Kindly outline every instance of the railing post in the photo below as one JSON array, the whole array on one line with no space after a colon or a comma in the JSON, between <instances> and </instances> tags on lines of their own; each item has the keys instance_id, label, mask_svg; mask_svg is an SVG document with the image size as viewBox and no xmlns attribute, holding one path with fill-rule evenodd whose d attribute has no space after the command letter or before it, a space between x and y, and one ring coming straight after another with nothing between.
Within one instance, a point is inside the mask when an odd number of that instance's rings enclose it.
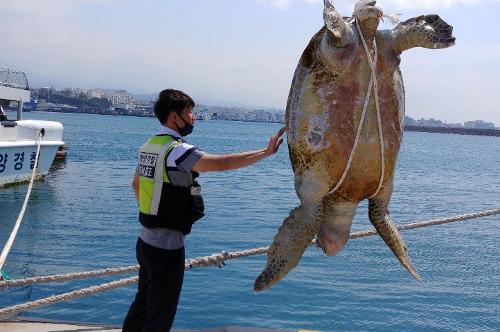
<instances>
[{"instance_id":1,"label":"railing post","mask_svg":"<svg viewBox=\"0 0 500 332\"><path fill-rule=\"evenodd\" d=\"M21 100L19 100L18 103L17 120L18 121L22 120L22 115L23 101Z\"/></svg>"}]
</instances>

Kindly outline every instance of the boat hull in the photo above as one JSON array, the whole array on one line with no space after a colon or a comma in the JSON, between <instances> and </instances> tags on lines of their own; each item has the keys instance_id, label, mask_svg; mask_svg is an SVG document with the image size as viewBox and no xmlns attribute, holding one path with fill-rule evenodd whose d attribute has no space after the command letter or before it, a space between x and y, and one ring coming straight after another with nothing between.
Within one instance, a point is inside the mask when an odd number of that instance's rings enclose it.
<instances>
[{"instance_id":1,"label":"boat hull","mask_svg":"<svg viewBox=\"0 0 500 332\"><path fill-rule=\"evenodd\" d=\"M47 174L53 162L59 146L64 144L62 137L63 126L59 122L27 120L25 121L16 121L15 125L11 124L7 125L4 122L0 128L0 186L15 183L27 181L31 178L34 166L37 146L37 137L39 130L44 129L45 134L41 141L39 163L36 173L37 178Z\"/></svg>"}]
</instances>

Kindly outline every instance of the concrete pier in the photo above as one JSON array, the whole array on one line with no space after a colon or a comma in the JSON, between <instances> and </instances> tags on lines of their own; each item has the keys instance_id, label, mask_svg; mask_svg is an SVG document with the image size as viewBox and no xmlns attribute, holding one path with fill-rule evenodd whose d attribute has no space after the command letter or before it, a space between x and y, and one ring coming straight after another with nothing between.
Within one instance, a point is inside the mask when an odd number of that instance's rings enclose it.
<instances>
[{"instance_id":1,"label":"concrete pier","mask_svg":"<svg viewBox=\"0 0 500 332\"><path fill-rule=\"evenodd\" d=\"M0 332L55 332L59 331L70 332L121 332L121 326L82 323L51 321L32 319L28 320L0 320ZM224 326L199 330L177 329L172 330L172 332L193 332L197 331L204 332L291 332L292 330L269 329L263 328L240 327L236 326ZM306 330L299 330L299 332L306 332Z\"/></svg>"}]
</instances>

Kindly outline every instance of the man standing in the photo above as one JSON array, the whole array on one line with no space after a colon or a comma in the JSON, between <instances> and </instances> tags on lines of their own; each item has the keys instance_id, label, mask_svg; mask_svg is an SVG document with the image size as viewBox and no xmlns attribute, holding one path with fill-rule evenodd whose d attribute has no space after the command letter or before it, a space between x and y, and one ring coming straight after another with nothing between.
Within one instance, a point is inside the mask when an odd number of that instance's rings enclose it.
<instances>
[{"instance_id":1,"label":"man standing","mask_svg":"<svg viewBox=\"0 0 500 332\"><path fill-rule=\"evenodd\" d=\"M123 324L123 332L156 331L169 331L173 323L182 286L184 273L184 236L190 233L192 224L203 216L203 202L199 193L200 189L195 180L199 172L232 170L250 165L277 152L283 141L282 136L286 128L280 129L269 141L268 146L262 150L223 155L212 155L203 152L196 147L183 141L182 137L189 135L194 127L195 118L192 112L195 104L189 96L178 90L168 89L161 92L154 108L154 113L162 125L160 132L141 147L139 157L139 163L133 182L134 191L140 207L139 219L144 228L136 244L136 253L140 268L139 275L138 291Z\"/></svg>"}]
</instances>

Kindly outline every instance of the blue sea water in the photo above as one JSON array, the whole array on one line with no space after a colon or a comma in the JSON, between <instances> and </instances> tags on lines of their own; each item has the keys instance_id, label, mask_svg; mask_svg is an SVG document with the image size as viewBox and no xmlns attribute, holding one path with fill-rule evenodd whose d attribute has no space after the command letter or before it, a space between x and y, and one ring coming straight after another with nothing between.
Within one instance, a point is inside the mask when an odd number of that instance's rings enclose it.
<instances>
[{"instance_id":1,"label":"blue sea water","mask_svg":"<svg viewBox=\"0 0 500 332\"><path fill-rule=\"evenodd\" d=\"M252 292L253 282L265 264L266 256L260 256L229 261L224 268L198 268L187 272L174 327L195 329L229 325L331 331L500 331L500 215L476 220L403 232L414 265L424 278L422 282L415 281L401 266L379 237L351 240L343 251L334 257L326 257L316 248L308 248L299 265L283 280L263 293ZM19 278L130 265L135 264L135 244L140 228L131 184L138 147L160 127L155 119L130 117L51 113L28 113L24 117L60 121L65 125L64 139L69 146L68 160L55 165L44 181L36 181L26 215L4 269L14 278ZM395 188L390 207L395 220L401 224L500 207L500 138L406 132L395 178ZM282 221L298 202L293 187L293 175L284 145L277 155L242 170L201 175L207 214L194 228L186 243L186 255L191 258L225 250L233 251L269 245ZM135 285L23 313L21 317L121 324L135 293ZM226 153L263 148L280 124L210 121L197 121L189 141L210 153ZM112 280L118 278L99 278L90 280L28 286L0 291L0 308ZM0 246L6 242L21 206L28 185L19 185L0 189ZM367 215L367 206L364 202L358 209L352 231L371 228Z\"/></svg>"}]
</instances>

